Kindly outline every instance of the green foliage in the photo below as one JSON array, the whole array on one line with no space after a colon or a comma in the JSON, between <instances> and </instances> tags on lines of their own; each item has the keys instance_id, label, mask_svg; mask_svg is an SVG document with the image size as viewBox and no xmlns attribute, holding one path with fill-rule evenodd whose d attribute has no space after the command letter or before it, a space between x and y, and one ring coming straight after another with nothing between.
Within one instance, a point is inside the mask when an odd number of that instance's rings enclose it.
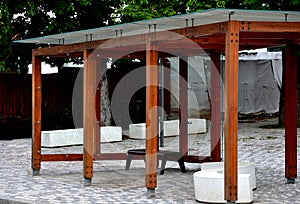
<instances>
[{"instance_id":1,"label":"green foliage","mask_svg":"<svg viewBox=\"0 0 300 204\"><path fill-rule=\"evenodd\" d=\"M121 19L121 22L130 22L140 20L147 20L153 18L164 17L171 16L179 14L183 14L212 8L225 8L226 4L226 0L207 0L203 1L193 0L170 0L164 1L154 0L148 1L150 0L124 0L124 6L117 11Z\"/></svg>"},{"instance_id":2,"label":"green foliage","mask_svg":"<svg viewBox=\"0 0 300 204\"><path fill-rule=\"evenodd\" d=\"M187 4L186 2L186 7L191 11L193 12L203 10L214 8L225 8L226 2L225 0L208 0L204 1L192 0L188 0Z\"/></svg>"},{"instance_id":3,"label":"green foliage","mask_svg":"<svg viewBox=\"0 0 300 204\"><path fill-rule=\"evenodd\" d=\"M146 20L154 18L157 18L165 16L170 16L175 15L181 12L180 7L182 7L183 3L177 0L164 1L154 0L150 1L146 0L126 0L124 1L125 5L121 8L117 10L118 13L121 18L121 22L123 23L125 22L129 22L141 20ZM180 9L174 9L176 8L174 7L178 8Z\"/></svg>"},{"instance_id":4,"label":"green foliage","mask_svg":"<svg viewBox=\"0 0 300 204\"><path fill-rule=\"evenodd\" d=\"M8 57L11 51L10 47L11 36L12 30L10 26L10 15L9 11L8 6L5 1L1 1L3 2L0 2L0 51L1 49L0 56L0 71L4 71L5 69L5 61Z\"/></svg>"},{"instance_id":5,"label":"green foliage","mask_svg":"<svg viewBox=\"0 0 300 204\"><path fill-rule=\"evenodd\" d=\"M292 10L299 11L300 9L300 0L292 0L288 1L276 0L244 0L242 6L243 4L243 8L254 9L273 10Z\"/></svg>"},{"instance_id":6,"label":"green foliage","mask_svg":"<svg viewBox=\"0 0 300 204\"><path fill-rule=\"evenodd\" d=\"M212 8L225 8L283 10L300 10L300 0L291 0L289 1L275 0L177 0L89 0L1 0L0 5L0 71L11 69L14 70L19 69L24 70L31 61L31 49L36 47L36 45L25 45L13 44L12 41L23 38L29 38L52 34L92 28L115 24L120 21L123 23L175 15L199 11Z\"/></svg>"},{"instance_id":7,"label":"green foliage","mask_svg":"<svg viewBox=\"0 0 300 204\"><path fill-rule=\"evenodd\" d=\"M27 66L31 61L31 49L36 47L36 45L28 45L12 44L13 40L29 38L53 34L99 27L114 24L114 22L111 16L115 11L115 8L119 8L122 0L113 0L109 1L103 0L2 0L0 3L0 46L1 51L0 56L0 72L8 67L14 70L20 69L26 71ZM62 62L55 60L60 64Z\"/></svg>"}]
</instances>

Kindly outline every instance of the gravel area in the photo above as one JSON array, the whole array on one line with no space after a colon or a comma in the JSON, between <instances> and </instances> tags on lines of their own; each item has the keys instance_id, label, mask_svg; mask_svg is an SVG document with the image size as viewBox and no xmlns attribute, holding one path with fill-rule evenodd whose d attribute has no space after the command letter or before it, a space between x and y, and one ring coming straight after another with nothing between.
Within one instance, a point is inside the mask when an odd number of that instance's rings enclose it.
<instances>
[{"instance_id":1,"label":"gravel area","mask_svg":"<svg viewBox=\"0 0 300 204\"><path fill-rule=\"evenodd\" d=\"M41 176L32 176L31 163L31 139L18 139L16 140L0 140L0 203L99 203L171 203L192 203L200 203L195 200L192 174L199 169L199 164L186 163L187 173L181 173L178 165L174 162L167 162L167 169L164 175L158 175L158 186L155 197L151 198L147 197L145 185L144 161L133 160L130 170L125 171L125 161L95 161L92 186L83 187L82 162L42 162ZM268 129L258 128L262 125L276 123L275 118L248 123L239 123L239 161L255 163L257 188L254 192L254 203L300 203L300 184L297 178L295 184L287 184L284 175L284 129ZM189 144L190 154L209 155L209 134L201 134L196 136L189 136ZM130 148L137 148L142 147L146 141L126 139L121 142L102 144L103 151L125 152ZM70 152L74 153L82 151L82 145L64 148L43 148L43 153L63 153ZM168 137L164 149L174 150L178 149L178 137ZM298 129L298 164L300 156L300 129ZM300 172L298 167L298 176Z\"/></svg>"}]
</instances>

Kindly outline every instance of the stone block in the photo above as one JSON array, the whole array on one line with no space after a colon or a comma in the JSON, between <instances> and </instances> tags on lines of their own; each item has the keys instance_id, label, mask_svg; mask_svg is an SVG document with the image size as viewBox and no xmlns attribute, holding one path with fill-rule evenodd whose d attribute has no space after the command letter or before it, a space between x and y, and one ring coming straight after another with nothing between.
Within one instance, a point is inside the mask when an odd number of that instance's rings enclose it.
<instances>
[{"instance_id":1,"label":"stone block","mask_svg":"<svg viewBox=\"0 0 300 204\"><path fill-rule=\"evenodd\" d=\"M179 135L179 120L171 120L167 121L164 121L164 136L174 136Z\"/></svg>"},{"instance_id":2,"label":"stone block","mask_svg":"<svg viewBox=\"0 0 300 204\"><path fill-rule=\"evenodd\" d=\"M129 127L129 137L136 139L145 139L146 137L146 123L140 123L136 124L130 124Z\"/></svg>"},{"instance_id":3,"label":"stone block","mask_svg":"<svg viewBox=\"0 0 300 204\"><path fill-rule=\"evenodd\" d=\"M42 131L42 136L41 140L43 148L44 147L56 147L65 146L78 145L82 145L83 143L83 128L79 128L75 129L56 130L46 131ZM112 142L122 141L122 129L121 127L109 126L104 126L106 127L101 127L101 143Z\"/></svg>"},{"instance_id":4,"label":"stone block","mask_svg":"<svg viewBox=\"0 0 300 204\"><path fill-rule=\"evenodd\" d=\"M205 119L189 118L188 121L188 134L194 134L205 133L206 131L206 121Z\"/></svg>"},{"instance_id":5,"label":"stone block","mask_svg":"<svg viewBox=\"0 0 300 204\"><path fill-rule=\"evenodd\" d=\"M78 145L82 145L83 143L83 128L77 128L79 129L74 129L56 130L46 131L42 131L42 136L41 140L43 148L44 147L56 147L63 146Z\"/></svg>"},{"instance_id":6,"label":"stone block","mask_svg":"<svg viewBox=\"0 0 300 204\"><path fill-rule=\"evenodd\" d=\"M206 120L204 119L190 118L188 120L188 134L194 134L205 133L206 131ZM136 124L130 124L129 127L129 135L131 138L138 139L145 139L146 137L146 124L144 123L140 123ZM164 136L166 137L171 136L175 136L179 135L179 120L171 120L167 121L164 121Z\"/></svg>"},{"instance_id":7,"label":"stone block","mask_svg":"<svg viewBox=\"0 0 300 204\"><path fill-rule=\"evenodd\" d=\"M196 172L193 174L195 195L196 200L207 203L227 203L224 199L224 163L220 162L216 163L205 163L201 164L201 171ZM256 188L256 183L253 179L253 177L255 181L255 172L253 172L254 164L250 163L239 163L238 186L238 199L237 203L249 203L253 202L253 189Z\"/></svg>"},{"instance_id":8,"label":"stone block","mask_svg":"<svg viewBox=\"0 0 300 204\"><path fill-rule=\"evenodd\" d=\"M101 127L101 143L112 142L117 142L122 141L122 128L117 126L105 126Z\"/></svg>"},{"instance_id":9,"label":"stone block","mask_svg":"<svg viewBox=\"0 0 300 204\"><path fill-rule=\"evenodd\" d=\"M238 170L239 174L250 174L250 181L251 187L253 190L256 189L256 180L255 171L255 167L254 163L248 162L238 162ZM224 162L206 162L208 163L203 163L199 166L201 166L201 170L216 169L222 169L223 171L224 166Z\"/></svg>"}]
</instances>

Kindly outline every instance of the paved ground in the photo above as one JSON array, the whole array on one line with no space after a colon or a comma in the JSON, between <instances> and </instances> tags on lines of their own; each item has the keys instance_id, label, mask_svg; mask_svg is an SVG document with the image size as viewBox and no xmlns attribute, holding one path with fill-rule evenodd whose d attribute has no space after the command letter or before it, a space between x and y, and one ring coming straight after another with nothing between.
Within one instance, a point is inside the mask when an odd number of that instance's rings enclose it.
<instances>
[{"instance_id":1,"label":"paved ground","mask_svg":"<svg viewBox=\"0 0 300 204\"><path fill-rule=\"evenodd\" d=\"M93 185L89 187L83 187L82 168L82 162L58 162L42 163L41 176L32 177L31 164L31 139L21 139L9 141L0 141L0 203L138 203L189 203L198 203L194 197L192 174L199 169L199 164L186 164L188 170L186 174L181 173L176 163L168 162L165 175L158 175L158 185L155 198L147 198L144 182L144 161L133 161L132 166L129 171L124 171L125 161L99 161L95 162ZM276 123L275 119L251 123L239 123L239 160L254 162L256 166L257 189L254 193L254 203L300 203L300 185L298 178L295 184L286 184L284 176L284 129L263 129L258 127L264 124ZM206 154L209 150L209 140L207 134L203 134L190 138L190 151L194 154ZM129 148L142 146L145 141L135 140L126 140L122 142L102 145L106 151L112 150L122 152ZM52 149L43 149L44 152L78 152L83 148L79 146L66 148ZM178 138L174 137L166 139L166 149L176 149ZM298 164L300 155L300 129L298 129ZM298 176L300 174L298 165Z\"/></svg>"}]
</instances>

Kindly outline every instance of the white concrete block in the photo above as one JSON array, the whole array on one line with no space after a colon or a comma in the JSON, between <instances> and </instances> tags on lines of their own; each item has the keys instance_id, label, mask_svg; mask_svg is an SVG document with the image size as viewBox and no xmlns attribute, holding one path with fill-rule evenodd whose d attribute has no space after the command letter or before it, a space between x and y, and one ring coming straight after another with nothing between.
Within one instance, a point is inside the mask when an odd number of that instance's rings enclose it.
<instances>
[{"instance_id":1,"label":"white concrete block","mask_svg":"<svg viewBox=\"0 0 300 204\"><path fill-rule=\"evenodd\" d=\"M201 166L201 170L193 174L194 182L195 197L198 201L208 203L227 203L224 199L224 163L220 162L216 163L203 163ZM239 163L238 186L238 199L237 203L251 203L253 200L253 194L254 184L256 188L256 183L253 183L252 177L253 175L255 180L255 171L252 175L254 164L252 163Z\"/></svg>"},{"instance_id":2,"label":"white concrete block","mask_svg":"<svg viewBox=\"0 0 300 204\"><path fill-rule=\"evenodd\" d=\"M254 163L248 162L238 162L238 173L241 174L250 174L250 183L251 187L253 190L256 189L256 180L255 171L255 167ZM200 164L202 172L203 170L214 169L224 169L224 162L206 162L208 163L204 163Z\"/></svg>"},{"instance_id":3,"label":"white concrete block","mask_svg":"<svg viewBox=\"0 0 300 204\"><path fill-rule=\"evenodd\" d=\"M63 146L78 145L82 145L83 143L83 128L77 128L79 129L74 129L56 130L46 131L42 131L42 135L41 142L43 147L54 147Z\"/></svg>"},{"instance_id":4,"label":"white concrete block","mask_svg":"<svg viewBox=\"0 0 300 204\"><path fill-rule=\"evenodd\" d=\"M179 120L172 120L168 121L164 121L164 136L174 136L179 135Z\"/></svg>"},{"instance_id":5,"label":"white concrete block","mask_svg":"<svg viewBox=\"0 0 300 204\"><path fill-rule=\"evenodd\" d=\"M79 128L75 129L56 130L46 131L42 131L42 136L41 140L43 148L44 147L54 147L65 146L78 145L82 145L83 143L83 128ZM101 143L122 141L122 129L121 127L109 126L104 126L106 127L101 127Z\"/></svg>"},{"instance_id":6,"label":"white concrete block","mask_svg":"<svg viewBox=\"0 0 300 204\"><path fill-rule=\"evenodd\" d=\"M204 119L193 118L189 118L188 121L188 134L194 134L205 133L206 131L206 120Z\"/></svg>"},{"instance_id":7,"label":"white concrete block","mask_svg":"<svg viewBox=\"0 0 300 204\"><path fill-rule=\"evenodd\" d=\"M204 119L190 118L188 120L188 134L194 134L205 133L206 131L206 120ZM145 139L146 137L146 124L144 123L140 123L136 124L130 124L129 127L129 135L131 138L138 139ZM171 136L175 136L179 135L179 120L172 120L168 121L164 121L164 136L166 137Z\"/></svg>"},{"instance_id":8,"label":"white concrete block","mask_svg":"<svg viewBox=\"0 0 300 204\"><path fill-rule=\"evenodd\" d=\"M131 138L138 139L145 139L146 137L146 123L139 123L137 124L130 124L129 127L129 135Z\"/></svg>"},{"instance_id":9,"label":"white concrete block","mask_svg":"<svg viewBox=\"0 0 300 204\"><path fill-rule=\"evenodd\" d=\"M101 127L101 143L110 142L115 142L122 141L122 129L121 127L113 126L103 126L105 127Z\"/></svg>"}]
</instances>

